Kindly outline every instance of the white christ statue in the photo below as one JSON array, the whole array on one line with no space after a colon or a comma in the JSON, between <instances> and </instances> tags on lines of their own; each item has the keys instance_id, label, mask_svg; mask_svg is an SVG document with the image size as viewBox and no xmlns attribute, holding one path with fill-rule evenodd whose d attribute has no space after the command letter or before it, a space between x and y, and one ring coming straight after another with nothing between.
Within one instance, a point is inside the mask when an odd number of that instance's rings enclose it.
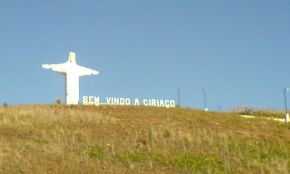
<instances>
[{"instance_id":1,"label":"white christ statue","mask_svg":"<svg viewBox=\"0 0 290 174\"><path fill-rule=\"evenodd\" d=\"M79 77L83 76L94 75L98 75L99 73L98 71L90 69L85 67L79 66L76 62L76 56L74 52L70 52L69 54L68 61L64 63L60 64L44 64L41 66L45 69L49 69L51 70L62 74L65 75L66 83L66 104L69 105L75 105L79 104Z\"/></svg>"}]
</instances>

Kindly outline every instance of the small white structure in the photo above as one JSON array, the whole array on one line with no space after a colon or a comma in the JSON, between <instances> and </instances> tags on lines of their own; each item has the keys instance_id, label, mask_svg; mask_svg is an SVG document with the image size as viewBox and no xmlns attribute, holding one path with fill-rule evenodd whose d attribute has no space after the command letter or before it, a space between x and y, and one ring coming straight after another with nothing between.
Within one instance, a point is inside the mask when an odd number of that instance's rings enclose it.
<instances>
[{"instance_id":1,"label":"small white structure","mask_svg":"<svg viewBox=\"0 0 290 174\"><path fill-rule=\"evenodd\" d=\"M288 123L290 120L289 119L289 115L288 112L285 116L285 123Z\"/></svg>"},{"instance_id":2,"label":"small white structure","mask_svg":"<svg viewBox=\"0 0 290 174\"><path fill-rule=\"evenodd\" d=\"M70 52L69 54L68 61L64 63L60 64L44 64L41 66L45 69L49 69L51 70L62 74L65 75L66 83L66 104L69 105L75 105L79 104L79 77L83 76L94 75L98 75L99 73L98 71L77 65L76 60L76 56L74 52Z\"/></svg>"},{"instance_id":3,"label":"small white structure","mask_svg":"<svg viewBox=\"0 0 290 174\"><path fill-rule=\"evenodd\" d=\"M260 119L272 120L275 121L288 123L289 121L289 114L287 114L286 114L285 119L281 118L267 117L263 117L248 115L240 115L241 117L251 119L259 118ZM288 115L288 119L287 116L287 115Z\"/></svg>"}]
</instances>

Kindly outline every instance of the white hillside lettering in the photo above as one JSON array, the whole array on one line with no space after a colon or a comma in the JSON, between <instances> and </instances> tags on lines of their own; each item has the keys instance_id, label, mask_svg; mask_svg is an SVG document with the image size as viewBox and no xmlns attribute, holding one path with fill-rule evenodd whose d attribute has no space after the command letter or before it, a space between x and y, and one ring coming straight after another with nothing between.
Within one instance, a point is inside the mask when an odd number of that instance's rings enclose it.
<instances>
[{"instance_id":1,"label":"white hillside lettering","mask_svg":"<svg viewBox=\"0 0 290 174\"><path fill-rule=\"evenodd\" d=\"M102 99L98 96L83 96L83 102L82 100L83 105L128 105L139 106L139 105L155 107L162 107L171 108L176 106L176 104L175 100L169 99L144 99L134 98L133 100L127 97L105 97L104 100L100 100Z\"/></svg>"}]
</instances>

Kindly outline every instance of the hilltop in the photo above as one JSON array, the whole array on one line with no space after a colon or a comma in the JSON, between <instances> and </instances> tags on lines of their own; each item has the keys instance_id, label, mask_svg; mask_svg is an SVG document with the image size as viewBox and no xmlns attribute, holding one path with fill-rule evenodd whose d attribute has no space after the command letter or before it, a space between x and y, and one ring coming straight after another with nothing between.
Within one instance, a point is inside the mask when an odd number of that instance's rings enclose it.
<instances>
[{"instance_id":1,"label":"hilltop","mask_svg":"<svg viewBox=\"0 0 290 174\"><path fill-rule=\"evenodd\" d=\"M40 105L32 105L28 106L22 106L0 107L0 173L48 173L135 173L162 173L166 174L175 173L276 173L290 173L290 125L263 119L245 119L240 117L235 113L227 113L205 112L197 110L178 108L136 107L130 106L102 106L98 107L86 106Z\"/></svg>"}]
</instances>

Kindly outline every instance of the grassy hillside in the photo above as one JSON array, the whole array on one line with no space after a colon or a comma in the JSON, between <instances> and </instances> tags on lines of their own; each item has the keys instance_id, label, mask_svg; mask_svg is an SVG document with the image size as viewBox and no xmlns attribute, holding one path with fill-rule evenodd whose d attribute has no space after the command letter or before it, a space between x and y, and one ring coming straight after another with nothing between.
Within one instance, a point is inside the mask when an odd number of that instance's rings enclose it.
<instances>
[{"instance_id":1,"label":"grassy hillside","mask_svg":"<svg viewBox=\"0 0 290 174\"><path fill-rule=\"evenodd\" d=\"M100 107L78 106L73 107L58 105L56 106L26 106L4 107L0 108L0 173L38 173L45 174L56 173L60 174L69 173L152 173L160 174L181 173L276 173L286 174L290 172L290 125L262 119L246 120L233 113L207 113L195 110L175 108L171 109L161 108L139 107L104 106Z\"/></svg>"}]
</instances>

